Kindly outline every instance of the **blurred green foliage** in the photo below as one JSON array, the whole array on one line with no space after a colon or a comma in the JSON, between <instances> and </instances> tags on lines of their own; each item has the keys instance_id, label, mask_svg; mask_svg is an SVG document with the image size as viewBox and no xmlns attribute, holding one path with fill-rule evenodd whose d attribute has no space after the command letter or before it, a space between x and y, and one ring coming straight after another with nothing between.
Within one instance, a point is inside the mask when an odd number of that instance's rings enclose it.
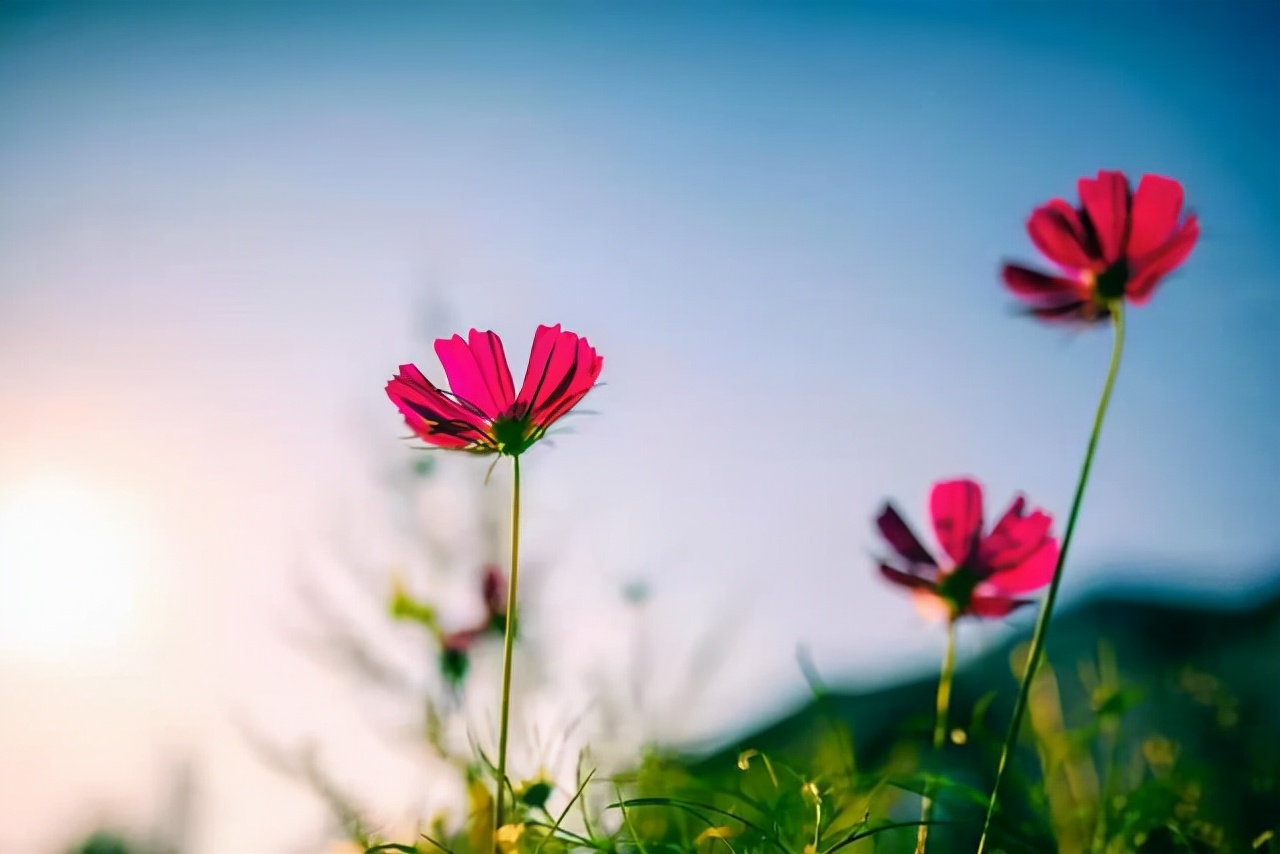
<instances>
[{"instance_id":1,"label":"blurred green foliage","mask_svg":"<svg viewBox=\"0 0 1280 854\"><path fill-rule=\"evenodd\" d=\"M138 842L132 841L117 832L105 830L100 830L94 832L82 842L68 849L66 854L162 854L153 848L144 846Z\"/></svg>"},{"instance_id":2,"label":"blurred green foliage","mask_svg":"<svg viewBox=\"0 0 1280 854\"><path fill-rule=\"evenodd\" d=\"M1243 612L1211 612L1198 607L1123 600L1100 600L1063 615L1050 648L1050 658L1033 687L1027 727L994 827L995 852L1018 854L1280 854L1280 665L1272 641L1280 640L1279 598ZM584 784L612 795L604 811L591 815L574 793L554 792L549 781L518 785L516 811L497 842L502 852L600 851L651 854L723 851L738 854L910 854L915 848L921 793L931 791L935 804L928 851L943 854L973 851L1014 690L1026 654L1025 643L1010 642L965 661L959 672L948 742L940 752L930 748L932 680L927 678L861 694L834 694L816 683L813 701L773 727L743 736L729 749L700 758L650 751L628 773ZM458 832L395 842L401 851L488 854L489 789L483 767L474 767L471 820Z\"/></svg>"}]
</instances>

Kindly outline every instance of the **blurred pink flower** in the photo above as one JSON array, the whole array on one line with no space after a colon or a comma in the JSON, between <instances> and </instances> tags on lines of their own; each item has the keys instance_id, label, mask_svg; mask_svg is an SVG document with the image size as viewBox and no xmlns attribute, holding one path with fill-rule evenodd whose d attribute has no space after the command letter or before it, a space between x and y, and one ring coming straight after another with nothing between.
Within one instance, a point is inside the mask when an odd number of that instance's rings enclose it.
<instances>
[{"instance_id":1,"label":"blurred pink flower","mask_svg":"<svg viewBox=\"0 0 1280 854\"><path fill-rule=\"evenodd\" d=\"M501 639L506 629L507 612L506 605L506 591L507 576L498 566L490 564L485 567L481 580L481 592L485 608L485 616L473 626L441 635L441 667L447 678L456 683L461 681L467 671L470 653L475 645L482 637L492 633Z\"/></svg>"},{"instance_id":2,"label":"blurred pink flower","mask_svg":"<svg viewBox=\"0 0 1280 854\"><path fill-rule=\"evenodd\" d=\"M1198 218L1192 213L1182 216L1184 195L1181 183L1166 177L1144 174L1135 194L1123 172L1102 170L1093 178L1082 178L1077 182L1081 205L1078 209L1062 199L1054 199L1034 210L1027 223L1028 234L1040 252L1061 269L1056 273L1046 273L1016 264L1005 264L1001 275L1010 292L1028 304L1031 315L1048 322L1089 323L1107 320L1115 303L1124 300L1140 306L1148 301L1162 278L1183 263L1199 238Z\"/></svg>"},{"instance_id":3,"label":"blurred pink flower","mask_svg":"<svg viewBox=\"0 0 1280 854\"><path fill-rule=\"evenodd\" d=\"M437 447L479 453L518 456L543 437L549 427L576 406L595 384L604 362L586 340L557 326L538 326L521 390L516 395L501 340L495 333L471 330L466 341L459 335L434 343L451 388L448 392L435 387L415 365L400 365L400 371L386 386L387 394L400 410L410 428L424 441Z\"/></svg>"},{"instance_id":4,"label":"blurred pink flower","mask_svg":"<svg viewBox=\"0 0 1280 854\"><path fill-rule=\"evenodd\" d=\"M495 565L489 563L485 568L482 580L482 596L489 616L491 620L496 617L505 619L507 608L507 575L502 569Z\"/></svg>"},{"instance_id":5,"label":"blurred pink flower","mask_svg":"<svg viewBox=\"0 0 1280 854\"><path fill-rule=\"evenodd\" d=\"M1058 541L1049 534L1052 518L1038 508L1027 514L1025 499L1019 495L989 533L983 534L983 498L981 486L973 480L961 479L936 483L931 492L930 508L935 534L946 558L940 562L924 547L892 504L887 503L875 522L894 553L881 561L879 568L886 580L910 590L924 609L943 611L953 620L965 615L998 618L1031 601L1015 597L1048 585L1053 575L1058 555Z\"/></svg>"}]
</instances>

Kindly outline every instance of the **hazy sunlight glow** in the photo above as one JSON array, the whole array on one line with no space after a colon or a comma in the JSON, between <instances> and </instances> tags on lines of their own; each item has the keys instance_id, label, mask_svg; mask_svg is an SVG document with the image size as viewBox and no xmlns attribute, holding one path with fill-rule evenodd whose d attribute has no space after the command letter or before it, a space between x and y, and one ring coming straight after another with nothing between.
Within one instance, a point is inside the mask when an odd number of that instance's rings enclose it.
<instances>
[{"instance_id":1,"label":"hazy sunlight glow","mask_svg":"<svg viewBox=\"0 0 1280 854\"><path fill-rule=\"evenodd\" d=\"M143 529L124 504L108 492L91 489L74 481L51 478L26 482L0 493L0 650L35 657L64 657L102 650L121 641L131 626L138 602L146 542Z\"/></svg>"}]
</instances>

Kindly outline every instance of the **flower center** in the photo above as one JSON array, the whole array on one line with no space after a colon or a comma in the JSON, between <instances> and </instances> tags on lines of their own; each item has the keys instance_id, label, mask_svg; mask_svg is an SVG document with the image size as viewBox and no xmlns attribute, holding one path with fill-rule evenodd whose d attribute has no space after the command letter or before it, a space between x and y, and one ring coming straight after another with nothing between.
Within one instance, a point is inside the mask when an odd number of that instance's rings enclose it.
<instances>
[{"instance_id":1,"label":"flower center","mask_svg":"<svg viewBox=\"0 0 1280 854\"><path fill-rule=\"evenodd\" d=\"M1125 290L1130 277L1129 265L1126 259L1121 259L1104 270L1100 273L1086 271L1082 276L1083 283L1092 291L1095 301L1101 305L1108 305L1122 299L1125 295Z\"/></svg>"},{"instance_id":2,"label":"flower center","mask_svg":"<svg viewBox=\"0 0 1280 854\"><path fill-rule=\"evenodd\" d=\"M497 446L499 453L512 456L517 456L525 451L530 446L528 424L522 419L500 418L492 423L490 430L490 434Z\"/></svg>"},{"instance_id":3,"label":"flower center","mask_svg":"<svg viewBox=\"0 0 1280 854\"><path fill-rule=\"evenodd\" d=\"M968 608L972 594L981 581L979 574L973 571L963 564L940 576L938 583L938 594L950 604L955 614L963 614Z\"/></svg>"}]
</instances>

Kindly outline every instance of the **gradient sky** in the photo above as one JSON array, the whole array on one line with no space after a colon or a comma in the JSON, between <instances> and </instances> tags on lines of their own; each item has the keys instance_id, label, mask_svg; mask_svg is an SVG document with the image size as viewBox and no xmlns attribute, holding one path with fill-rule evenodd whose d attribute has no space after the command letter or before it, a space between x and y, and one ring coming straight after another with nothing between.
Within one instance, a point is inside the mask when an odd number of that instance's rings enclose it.
<instances>
[{"instance_id":1,"label":"gradient sky","mask_svg":"<svg viewBox=\"0 0 1280 854\"><path fill-rule=\"evenodd\" d=\"M657 655L677 660L702 633L732 621L738 645L695 730L754 722L796 699L795 644L807 643L829 678L853 684L937 651L940 634L872 576L870 518L887 495L917 520L934 479L971 472L1003 503L1018 489L1064 517L1109 351L1108 334L1050 331L1015 318L995 274L1004 257L1035 258L1022 226L1030 209L1102 167L1176 176L1204 225L1201 245L1150 305L1130 314L1130 343L1075 548L1068 590L1103 582L1090 567L1170 567L1160 582L1207 593L1244 591L1280 558L1280 241L1280 6L1264 2L709 4L121 4L100 1L78 5L0 5L0 495L31 478L63 472L125 499L150 528L155 547L134 636L116 652L52 662L0 651L0 853L25 854L66 832L68 811L90 802L127 814L154 795L165 751L201 743L207 801L197 854L286 851L316 812L307 799L255 765L226 722L235 713L266 720L278 730L344 732L343 692L304 672L277 637L291 600L291 569L355 503L369 461L404 434L381 388L400 361L433 362L415 311L425 293L445 299L457 326L497 329L517 362L540 321L587 334L605 357L605 376L577 430L528 462L528 550L556 568L542 592L580 627L566 661L619 647L608 599L625 579L648 578L661 621Z\"/></svg>"}]
</instances>

